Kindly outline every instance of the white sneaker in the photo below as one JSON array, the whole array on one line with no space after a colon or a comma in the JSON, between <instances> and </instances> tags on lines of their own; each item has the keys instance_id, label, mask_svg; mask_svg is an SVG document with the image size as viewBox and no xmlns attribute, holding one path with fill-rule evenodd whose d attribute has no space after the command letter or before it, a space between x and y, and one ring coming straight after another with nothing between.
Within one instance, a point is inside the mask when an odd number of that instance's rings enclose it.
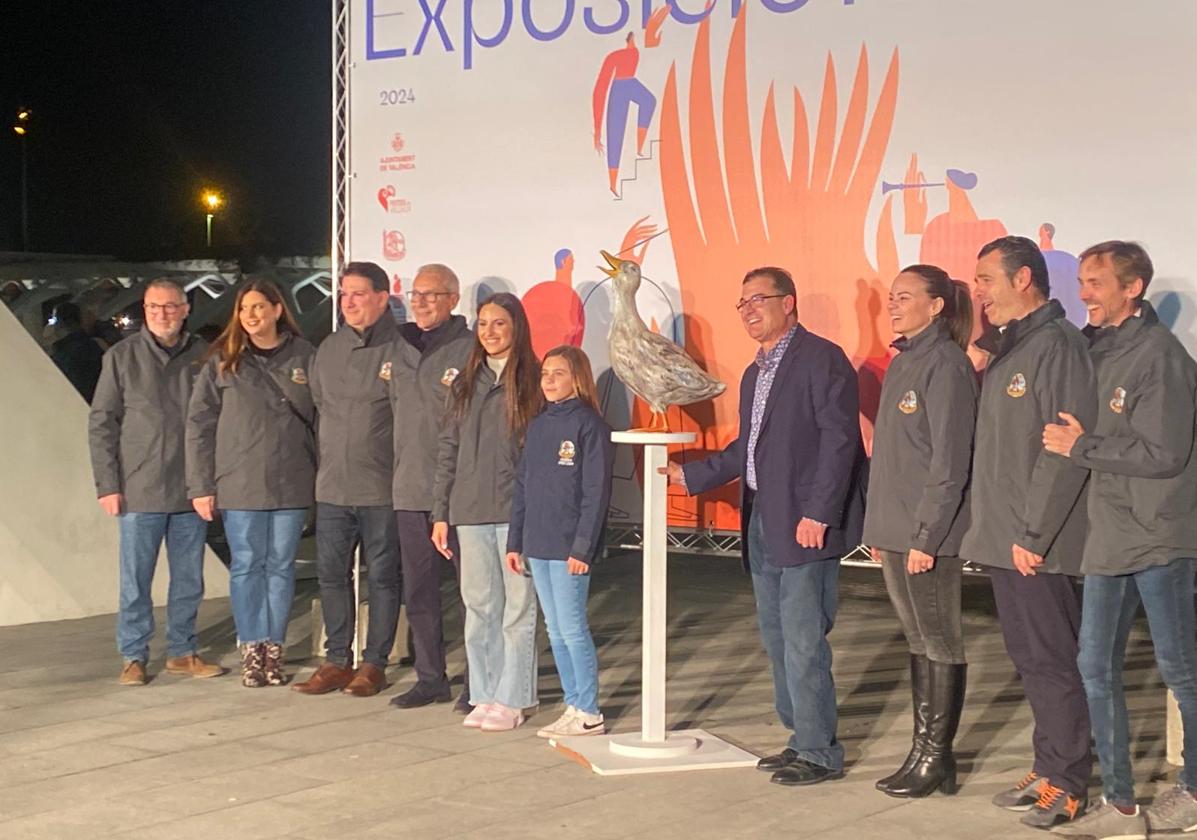
<instances>
[{"instance_id":1,"label":"white sneaker","mask_svg":"<svg viewBox=\"0 0 1197 840\"><path fill-rule=\"evenodd\" d=\"M479 729L481 728L493 704L482 704L474 706L470 713L466 715L462 725L468 728Z\"/></svg>"},{"instance_id":2,"label":"white sneaker","mask_svg":"<svg viewBox=\"0 0 1197 840\"><path fill-rule=\"evenodd\" d=\"M481 726L483 732L494 732L512 730L522 725L525 719L522 710L512 708L496 703L490 705L490 710Z\"/></svg>"},{"instance_id":3,"label":"white sneaker","mask_svg":"<svg viewBox=\"0 0 1197 840\"><path fill-rule=\"evenodd\" d=\"M576 708L571 705L566 707L564 713L556 720L541 729L536 733L538 737L545 738L553 738L562 734L563 729L578 712Z\"/></svg>"},{"instance_id":4,"label":"white sneaker","mask_svg":"<svg viewBox=\"0 0 1197 840\"><path fill-rule=\"evenodd\" d=\"M561 727L557 733L558 737L577 736L600 735L605 734L605 722L601 713L591 714L575 710L574 716Z\"/></svg>"}]
</instances>

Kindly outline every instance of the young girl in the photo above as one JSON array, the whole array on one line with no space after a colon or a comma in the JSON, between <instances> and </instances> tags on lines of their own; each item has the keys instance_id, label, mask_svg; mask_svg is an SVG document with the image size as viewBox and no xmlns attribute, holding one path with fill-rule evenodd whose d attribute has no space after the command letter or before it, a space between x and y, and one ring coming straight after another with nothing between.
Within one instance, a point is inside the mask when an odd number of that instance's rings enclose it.
<instances>
[{"instance_id":1,"label":"young girl","mask_svg":"<svg viewBox=\"0 0 1197 840\"><path fill-rule=\"evenodd\" d=\"M208 361L197 377L191 399L186 429L186 471L188 495L198 515L210 522L219 508L231 552L230 591L233 614L243 656L242 681L247 688L283 684L283 648L295 583L295 555L309 507L313 504L316 462L313 428L316 414L307 378L314 349L302 336L277 287L268 280L250 279L239 285L231 318L210 352Z\"/></svg>"},{"instance_id":2,"label":"young girl","mask_svg":"<svg viewBox=\"0 0 1197 840\"><path fill-rule=\"evenodd\" d=\"M876 784L879 790L896 797L923 797L941 788L945 794L956 793L956 767L951 745L960 719L966 671L960 616L961 564L958 554L968 518L965 491L969 480L978 385L966 352L972 328L972 302L967 288L935 266L915 265L904 269L892 282L889 311L899 353L892 361L884 380L875 427L873 455L863 539L882 564L886 586L909 644L915 733L910 753L899 770Z\"/></svg>"},{"instance_id":3,"label":"young girl","mask_svg":"<svg viewBox=\"0 0 1197 840\"><path fill-rule=\"evenodd\" d=\"M578 347L561 346L547 352L541 366L541 388L548 405L529 425L522 462L515 479L507 544L507 563L511 574L521 574L529 567L544 615L554 657L562 685L566 709L558 720L538 731L540 738L602 734L606 727L597 703L598 683L596 651L586 618L591 566L601 552L601 538L610 495L613 449L609 429L599 413L594 380L588 358Z\"/></svg>"},{"instance_id":4,"label":"young girl","mask_svg":"<svg viewBox=\"0 0 1197 840\"><path fill-rule=\"evenodd\" d=\"M539 366L532 347L529 323L518 297L500 292L480 302L475 328L476 340L463 369L450 388L447 417L440 434L432 511L432 543L441 554L452 559L448 529L455 526L460 547L460 587L466 609L465 638L469 679L469 696L474 706L463 725L489 732L514 729L524 722L524 710L537 705L536 599L530 578L505 572L504 559L508 537L512 487L527 427L540 408Z\"/></svg>"}]
</instances>

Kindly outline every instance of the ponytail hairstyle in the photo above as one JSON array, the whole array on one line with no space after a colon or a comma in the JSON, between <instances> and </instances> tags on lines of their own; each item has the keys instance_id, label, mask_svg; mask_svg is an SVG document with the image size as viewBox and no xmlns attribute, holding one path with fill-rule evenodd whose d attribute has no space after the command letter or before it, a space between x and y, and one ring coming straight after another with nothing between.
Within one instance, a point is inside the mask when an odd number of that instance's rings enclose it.
<instances>
[{"instance_id":1,"label":"ponytail hairstyle","mask_svg":"<svg viewBox=\"0 0 1197 840\"><path fill-rule=\"evenodd\" d=\"M277 285L271 280L264 278L249 278L236 285L237 290L230 319L207 353L206 358L217 358L219 372L226 375L236 375L250 340L241 325L240 312L242 301L249 292L260 292L270 304L281 306L281 312L277 322L277 329L280 335L288 333L295 337L301 337L302 333Z\"/></svg>"},{"instance_id":2,"label":"ponytail hairstyle","mask_svg":"<svg viewBox=\"0 0 1197 840\"><path fill-rule=\"evenodd\" d=\"M511 293L501 292L488 296L479 302L477 309L478 315L487 304L497 306L506 312L512 323L512 346L499 381L505 388L506 414L509 433L522 443L528 424L539 411L543 397L539 387L539 364L532 346L529 322L519 299ZM460 420L465 416L475 392L477 373L486 362L488 354L477 337L477 322L475 328L476 339L462 374L455 378L450 389L448 411L451 419Z\"/></svg>"},{"instance_id":3,"label":"ponytail hairstyle","mask_svg":"<svg viewBox=\"0 0 1197 840\"><path fill-rule=\"evenodd\" d=\"M544 357L545 361L551 357L561 357L567 362L575 385L578 400L586 405L597 413L601 414L597 394L597 389L588 357L580 348L570 345L562 345L549 350Z\"/></svg>"},{"instance_id":4,"label":"ponytail hairstyle","mask_svg":"<svg viewBox=\"0 0 1197 840\"><path fill-rule=\"evenodd\" d=\"M937 318L943 319L953 340L966 352L971 339L973 324L973 308L969 288L964 282L952 279L943 269L933 265L915 264L902 269L901 273L909 273L918 276L924 281L926 290L929 296L943 301L944 306Z\"/></svg>"}]
</instances>

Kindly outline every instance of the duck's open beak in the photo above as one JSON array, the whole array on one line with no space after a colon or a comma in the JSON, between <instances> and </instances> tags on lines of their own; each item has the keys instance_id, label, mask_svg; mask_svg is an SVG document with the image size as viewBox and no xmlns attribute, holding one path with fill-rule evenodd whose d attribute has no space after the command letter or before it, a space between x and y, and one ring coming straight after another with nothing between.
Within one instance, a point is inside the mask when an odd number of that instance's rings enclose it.
<instances>
[{"instance_id":1,"label":"duck's open beak","mask_svg":"<svg viewBox=\"0 0 1197 840\"><path fill-rule=\"evenodd\" d=\"M609 277L613 277L619 272L620 262L616 258L604 250L599 252L611 268L605 268L598 266L599 270L604 272Z\"/></svg>"}]
</instances>

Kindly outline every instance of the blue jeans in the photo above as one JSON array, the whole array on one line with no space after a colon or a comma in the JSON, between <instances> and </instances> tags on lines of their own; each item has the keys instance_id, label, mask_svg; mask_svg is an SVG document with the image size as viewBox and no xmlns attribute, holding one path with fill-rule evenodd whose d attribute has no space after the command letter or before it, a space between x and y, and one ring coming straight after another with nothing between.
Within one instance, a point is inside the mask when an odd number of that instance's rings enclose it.
<instances>
[{"instance_id":1,"label":"blue jeans","mask_svg":"<svg viewBox=\"0 0 1197 840\"><path fill-rule=\"evenodd\" d=\"M465 644L469 668L469 695L472 704L497 703L516 709L528 708L537 704L536 595L531 579L524 575L518 575L505 568L505 551L509 525L503 524L458 525L456 529L460 548L461 594L466 608L465 627Z\"/></svg>"},{"instance_id":2,"label":"blue jeans","mask_svg":"<svg viewBox=\"0 0 1197 840\"><path fill-rule=\"evenodd\" d=\"M225 510L221 514L232 557L230 569L230 597L239 642L244 645L265 642L284 644L295 586L295 556L307 514L306 509L282 509L265 511Z\"/></svg>"},{"instance_id":3,"label":"blue jeans","mask_svg":"<svg viewBox=\"0 0 1197 840\"><path fill-rule=\"evenodd\" d=\"M158 556L165 540L169 570L166 634L168 657L186 656L197 652L196 618L203 595L203 565L207 523L193 513L125 513L118 517L120 544L119 609L116 634L118 650L125 661L148 661L149 645L155 630L151 589Z\"/></svg>"},{"instance_id":4,"label":"blue jeans","mask_svg":"<svg viewBox=\"0 0 1197 840\"><path fill-rule=\"evenodd\" d=\"M748 532L748 553L760 632L765 649L771 660L776 710L783 725L792 732L787 746L808 762L837 771L843 768L844 749L836 739L837 711L835 688L832 673L832 653L827 637L833 626L837 609L839 561L835 558L789 567L771 565L759 514L754 510L750 517Z\"/></svg>"},{"instance_id":5,"label":"blue jeans","mask_svg":"<svg viewBox=\"0 0 1197 840\"><path fill-rule=\"evenodd\" d=\"M1130 758L1128 717L1123 684L1123 668L1128 638L1140 601L1147 616L1160 676L1178 700L1184 731L1183 754L1186 762L1179 779L1189 791L1197 790L1197 645L1195 641L1194 588L1197 559L1180 559L1124 576L1086 575L1085 580L1078 664L1084 683L1106 799L1116 804L1131 805L1135 802Z\"/></svg>"},{"instance_id":6,"label":"blue jeans","mask_svg":"<svg viewBox=\"0 0 1197 840\"><path fill-rule=\"evenodd\" d=\"M588 714L598 714L598 673L597 656L587 619L587 601L591 575L569 575L566 561L529 558L526 562L530 568L543 613L566 704Z\"/></svg>"}]
</instances>

